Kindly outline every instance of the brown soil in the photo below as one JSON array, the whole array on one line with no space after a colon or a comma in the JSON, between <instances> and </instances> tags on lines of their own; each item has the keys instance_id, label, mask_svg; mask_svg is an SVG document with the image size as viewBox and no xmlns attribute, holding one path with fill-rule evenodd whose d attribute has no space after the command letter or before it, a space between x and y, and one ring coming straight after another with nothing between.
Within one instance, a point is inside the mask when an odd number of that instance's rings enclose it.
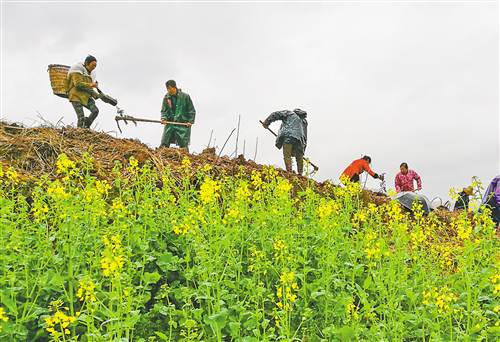
<instances>
[{"instance_id":1,"label":"brown soil","mask_svg":"<svg viewBox=\"0 0 500 342\"><path fill-rule=\"evenodd\" d=\"M149 161L160 171L168 166L174 174L179 174L183 158L189 158L194 169L202 167L206 164L210 164L213 168L215 174L225 174L230 176L242 173L250 174L254 170L262 171L263 166L251 160L247 160L241 155L233 159L223 156L219 158L216 154L214 148L208 148L199 154L190 154L180 149L172 148L160 148L152 149L137 140L115 138L108 134L87 129L70 127L56 128L45 127L35 128L27 128L14 124L0 123L0 163L5 167L13 166L23 180L36 179L45 174L55 178L54 164L59 154L64 153L72 160L79 160L86 151L94 158L95 177L111 180L113 168L116 160L125 165L131 156L135 157L141 165ZM308 185L313 187L319 192L328 195L326 183L316 182L305 177L290 173L282 169L276 169L279 175L288 179L294 184L296 190L303 189ZM380 205L388 202L389 198L383 194L367 191L363 191L363 199L365 203L373 203ZM443 210L435 211L443 221L449 222L456 214Z\"/></svg>"}]
</instances>

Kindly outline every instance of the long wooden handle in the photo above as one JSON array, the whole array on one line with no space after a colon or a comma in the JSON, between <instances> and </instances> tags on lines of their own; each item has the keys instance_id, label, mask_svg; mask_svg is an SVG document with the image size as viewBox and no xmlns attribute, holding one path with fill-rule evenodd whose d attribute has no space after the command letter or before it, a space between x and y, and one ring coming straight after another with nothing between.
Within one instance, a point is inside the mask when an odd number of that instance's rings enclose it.
<instances>
[{"instance_id":1,"label":"long wooden handle","mask_svg":"<svg viewBox=\"0 0 500 342\"><path fill-rule=\"evenodd\" d=\"M137 122L145 122L158 123L162 123L162 121L160 120L146 119L132 117L120 116L115 116L115 120L120 121L118 120ZM186 126L188 127L192 125L193 124L188 123L178 122L166 121L165 124L171 124L175 125Z\"/></svg>"}]
</instances>

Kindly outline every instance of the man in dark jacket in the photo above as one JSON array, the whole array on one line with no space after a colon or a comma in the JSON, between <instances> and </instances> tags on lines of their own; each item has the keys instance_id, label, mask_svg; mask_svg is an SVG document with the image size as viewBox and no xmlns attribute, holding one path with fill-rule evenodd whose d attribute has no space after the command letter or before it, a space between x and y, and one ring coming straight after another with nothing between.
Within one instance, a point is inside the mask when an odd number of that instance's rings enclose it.
<instances>
[{"instance_id":1,"label":"man in dark jacket","mask_svg":"<svg viewBox=\"0 0 500 342\"><path fill-rule=\"evenodd\" d=\"M473 195L473 190L472 186L468 186L470 187L463 188L463 190L459 193L459 197L455 203L454 207L454 211L461 210L467 210L469 205L469 196Z\"/></svg>"},{"instance_id":2,"label":"man in dark jacket","mask_svg":"<svg viewBox=\"0 0 500 342\"><path fill-rule=\"evenodd\" d=\"M170 80L166 82L167 93L164 97L162 104L161 115L161 121L165 125L161 142L161 146L169 147L171 143L174 143L187 151L190 140L191 126L194 123L196 112L191 99L189 95L178 89L174 80ZM167 124L167 121L183 123L186 125Z\"/></svg>"},{"instance_id":3,"label":"man in dark jacket","mask_svg":"<svg viewBox=\"0 0 500 342\"><path fill-rule=\"evenodd\" d=\"M283 153L286 170L292 173L292 156L295 157L297 165L297 171L300 176L303 172L303 158L307 144L307 121L306 119L307 113L300 109L295 109L292 111L286 110L274 112L263 122L263 127L268 128L271 123L278 120L282 121L276 140L276 147L279 149L283 148Z\"/></svg>"}]
</instances>

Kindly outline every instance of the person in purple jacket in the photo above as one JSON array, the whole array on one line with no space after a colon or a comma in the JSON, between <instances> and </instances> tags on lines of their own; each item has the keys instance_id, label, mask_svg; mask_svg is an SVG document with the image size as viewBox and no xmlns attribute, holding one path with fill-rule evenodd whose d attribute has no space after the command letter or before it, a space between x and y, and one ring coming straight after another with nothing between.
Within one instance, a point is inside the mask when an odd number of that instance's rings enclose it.
<instances>
[{"instance_id":1,"label":"person in purple jacket","mask_svg":"<svg viewBox=\"0 0 500 342\"><path fill-rule=\"evenodd\" d=\"M483 204L490 208L492 212L491 215L493 220L497 226L500 224L500 174L491 181L484 195L482 200L482 204Z\"/></svg>"}]
</instances>

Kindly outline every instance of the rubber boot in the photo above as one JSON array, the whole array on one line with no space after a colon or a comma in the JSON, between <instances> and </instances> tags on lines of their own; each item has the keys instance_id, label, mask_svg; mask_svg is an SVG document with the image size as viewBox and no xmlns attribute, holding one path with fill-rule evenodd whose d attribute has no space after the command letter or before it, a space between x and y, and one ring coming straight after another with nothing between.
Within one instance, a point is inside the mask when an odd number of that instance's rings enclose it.
<instances>
[{"instance_id":1,"label":"rubber boot","mask_svg":"<svg viewBox=\"0 0 500 342\"><path fill-rule=\"evenodd\" d=\"M302 156L300 157L296 157L297 169L299 175L302 175L303 173L303 158Z\"/></svg>"}]
</instances>

